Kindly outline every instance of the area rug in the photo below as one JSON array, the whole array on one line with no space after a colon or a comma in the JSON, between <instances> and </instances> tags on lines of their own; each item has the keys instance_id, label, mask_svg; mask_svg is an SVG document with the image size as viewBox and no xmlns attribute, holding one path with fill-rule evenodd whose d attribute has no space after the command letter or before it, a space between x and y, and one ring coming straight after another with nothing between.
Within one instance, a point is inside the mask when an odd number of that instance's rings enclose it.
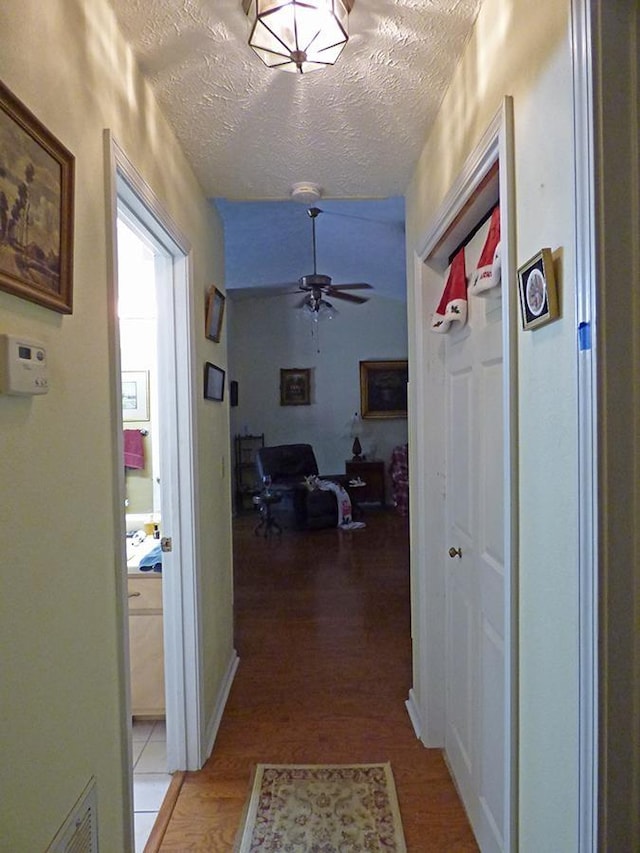
<instances>
[{"instance_id":1,"label":"area rug","mask_svg":"<svg viewBox=\"0 0 640 853\"><path fill-rule=\"evenodd\" d=\"M235 849L237 853L264 851L271 853L374 853L406 853L406 849L391 766L387 764L358 765L258 765L244 820Z\"/></svg>"}]
</instances>

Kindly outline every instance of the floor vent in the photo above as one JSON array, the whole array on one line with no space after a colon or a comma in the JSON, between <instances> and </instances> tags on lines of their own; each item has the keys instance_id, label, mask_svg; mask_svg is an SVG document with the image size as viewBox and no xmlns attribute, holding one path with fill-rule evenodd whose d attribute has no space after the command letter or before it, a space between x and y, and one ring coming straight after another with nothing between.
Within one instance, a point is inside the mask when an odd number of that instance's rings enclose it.
<instances>
[{"instance_id":1,"label":"floor vent","mask_svg":"<svg viewBox=\"0 0 640 853\"><path fill-rule=\"evenodd\" d=\"M93 776L57 834L46 853L98 853L97 810L97 791L95 779Z\"/></svg>"}]
</instances>

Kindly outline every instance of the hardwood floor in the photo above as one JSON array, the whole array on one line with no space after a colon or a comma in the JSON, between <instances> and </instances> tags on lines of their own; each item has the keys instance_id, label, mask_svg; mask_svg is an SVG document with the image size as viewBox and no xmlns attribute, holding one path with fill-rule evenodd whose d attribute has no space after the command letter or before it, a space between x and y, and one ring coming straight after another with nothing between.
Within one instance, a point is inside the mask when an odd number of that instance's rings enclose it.
<instances>
[{"instance_id":1,"label":"hardwood floor","mask_svg":"<svg viewBox=\"0 0 640 853\"><path fill-rule=\"evenodd\" d=\"M478 849L440 751L425 749L415 736L404 704L411 685L410 611L407 520L389 511L368 511L366 529L349 532L332 529L305 533L285 532L281 540L253 536L254 516L240 518L234 522L236 645L240 662L212 756L201 772L187 774L160 848L163 853L194 851L231 851L248 795L252 770L256 763L369 763L391 761L409 853L462 853Z\"/></svg>"}]
</instances>

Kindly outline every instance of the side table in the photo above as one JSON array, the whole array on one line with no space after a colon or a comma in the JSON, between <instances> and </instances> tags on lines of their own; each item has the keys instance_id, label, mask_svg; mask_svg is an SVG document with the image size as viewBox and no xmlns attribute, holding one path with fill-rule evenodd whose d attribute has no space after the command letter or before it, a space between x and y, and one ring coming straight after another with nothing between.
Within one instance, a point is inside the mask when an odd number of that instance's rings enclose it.
<instances>
[{"instance_id":1,"label":"side table","mask_svg":"<svg viewBox=\"0 0 640 853\"><path fill-rule=\"evenodd\" d=\"M365 481L365 486L360 488L357 500L359 504L378 503L385 507L385 464L383 460L361 460L346 460L345 469L348 479L359 479Z\"/></svg>"},{"instance_id":2,"label":"side table","mask_svg":"<svg viewBox=\"0 0 640 853\"><path fill-rule=\"evenodd\" d=\"M280 536L282 533L282 528L272 516L272 506L280 502L282 498L280 494L266 493L261 493L254 496L252 500L254 504L258 507L260 514L260 520L254 530L254 534L257 535L262 531L265 538L275 531Z\"/></svg>"}]
</instances>

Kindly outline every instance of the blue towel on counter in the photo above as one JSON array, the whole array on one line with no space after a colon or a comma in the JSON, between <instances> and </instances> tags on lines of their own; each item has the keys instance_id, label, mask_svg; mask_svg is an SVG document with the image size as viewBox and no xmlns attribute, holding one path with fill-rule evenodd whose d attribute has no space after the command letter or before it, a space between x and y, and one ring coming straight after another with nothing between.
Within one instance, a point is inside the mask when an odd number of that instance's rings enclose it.
<instances>
[{"instance_id":1,"label":"blue towel on counter","mask_svg":"<svg viewBox=\"0 0 640 853\"><path fill-rule=\"evenodd\" d=\"M162 556L161 545L159 544L152 548L149 552L140 559L139 566L139 571L149 571L162 572Z\"/></svg>"}]
</instances>

